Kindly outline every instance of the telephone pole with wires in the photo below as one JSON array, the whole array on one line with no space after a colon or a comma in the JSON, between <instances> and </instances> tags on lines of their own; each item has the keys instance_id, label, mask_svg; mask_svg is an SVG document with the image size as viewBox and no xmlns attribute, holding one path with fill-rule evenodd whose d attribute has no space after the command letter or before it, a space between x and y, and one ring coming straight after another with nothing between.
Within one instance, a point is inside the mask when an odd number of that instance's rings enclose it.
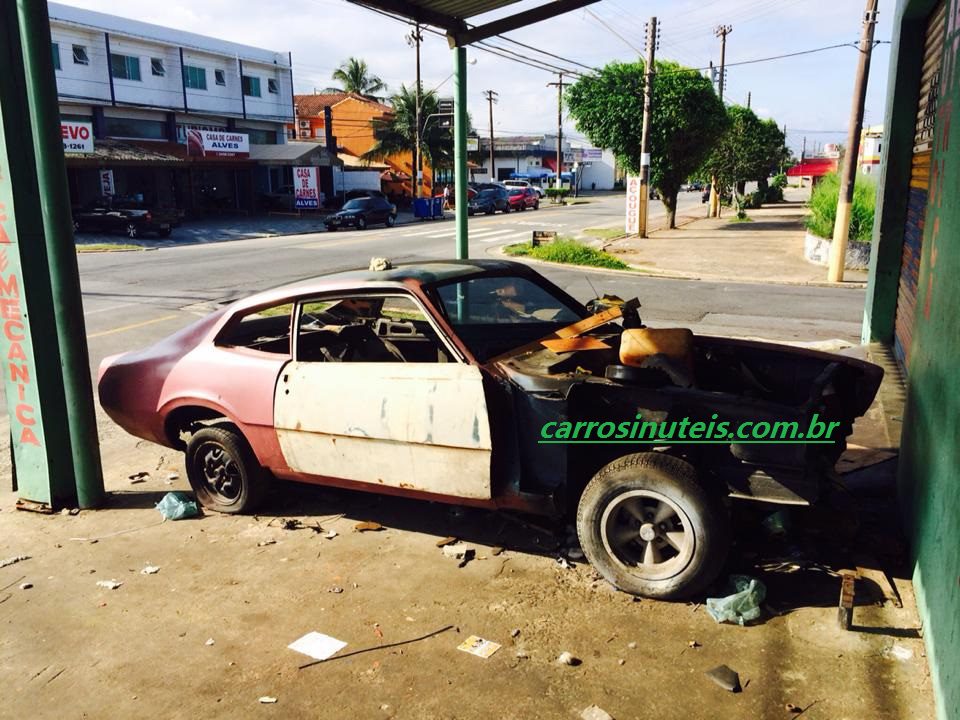
<instances>
[{"instance_id":1,"label":"telephone pole with wires","mask_svg":"<svg viewBox=\"0 0 960 720\"><path fill-rule=\"evenodd\" d=\"M496 181L495 172L494 131L493 112L493 104L498 101L498 93L492 90L488 90L483 92L488 102L489 108L489 136L490 144L489 151L490 173L490 181Z\"/></svg>"},{"instance_id":2,"label":"telephone pole with wires","mask_svg":"<svg viewBox=\"0 0 960 720\"><path fill-rule=\"evenodd\" d=\"M867 87L875 27L878 14L877 10L878 0L867 0L863 18L863 27L859 50L860 54L855 82L849 127L841 177L836 217L829 257L828 282L842 282L844 277L845 259L849 233L849 227L857 170L861 131L863 123L865 98Z\"/></svg>"},{"instance_id":3,"label":"telephone pole with wires","mask_svg":"<svg viewBox=\"0 0 960 720\"><path fill-rule=\"evenodd\" d=\"M558 119L557 150L556 161L557 165L556 176L556 188L562 188L562 177L563 157L562 140L563 136L562 127L562 97L564 84L563 77L563 73L558 73L558 82L551 83L547 83L547 87L554 86L558 87Z\"/></svg>"},{"instance_id":4,"label":"telephone pole with wires","mask_svg":"<svg viewBox=\"0 0 960 720\"><path fill-rule=\"evenodd\" d=\"M655 71L655 52L659 43L657 17L652 17L647 24L644 99L641 144L641 162L639 212L639 235L642 239L647 237L647 229L650 189L650 154L649 139L652 108L652 96Z\"/></svg>"},{"instance_id":5,"label":"telephone pole with wires","mask_svg":"<svg viewBox=\"0 0 960 720\"><path fill-rule=\"evenodd\" d=\"M715 30L715 35L721 39L721 49L719 75L719 98L722 104L724 91L725 77L725 51L727 35L731 33L733 29L731 25L720 25ZM711 180L710 207L709 217L720 217L720 197L717 191L717 179L715 175Z\"/></svg>"},{"instance_id":6,"label":"telephone pole with wires","mask_svg":"<svg viewBox=\"0 0 960 720\"><path fill-rule=\"evenodd\" d=\"M414 29L406 38L409 45L415 47L416 57L415 118L415 147L413 159L413 198L419 198L421 194L422 176L421 161L421 111L422 97L420 51L420 46L423 38L419 23L414 25Z\"/></svg>"}]
</instances>

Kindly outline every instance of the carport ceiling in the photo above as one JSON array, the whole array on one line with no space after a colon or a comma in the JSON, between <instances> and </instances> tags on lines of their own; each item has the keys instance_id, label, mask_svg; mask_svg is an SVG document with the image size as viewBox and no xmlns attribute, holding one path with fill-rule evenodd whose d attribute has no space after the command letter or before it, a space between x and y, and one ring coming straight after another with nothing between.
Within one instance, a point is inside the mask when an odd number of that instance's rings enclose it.
<instances>
[{"instance_id":1,"label":"carport ceiling","mask_svg":"<svg viewBox=\"0 0 960 720\"><path fill-rule=\"evenodd\" d=\"M472 26L465 22L468 18L481 15L518 2L520 0L350 0L350 2L411 20L422 24L434 26L446 31L448 41L451 47L463 46L536 23L594 3L599 0L553 0L544 4L482 25Z\"/></svg>"}]
</instances>

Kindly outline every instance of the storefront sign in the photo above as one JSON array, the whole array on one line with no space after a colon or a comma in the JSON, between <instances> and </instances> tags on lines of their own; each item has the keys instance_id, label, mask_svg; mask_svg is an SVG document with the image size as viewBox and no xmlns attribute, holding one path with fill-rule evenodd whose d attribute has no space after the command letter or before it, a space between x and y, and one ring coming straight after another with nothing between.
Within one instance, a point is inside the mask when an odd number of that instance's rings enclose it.
<instances>
[{"instance_id":1,"label":"storefront sign","mask_svg":"<svg viewBox=\"0 0 960 720\"><path fill-rule=\"evenodd\" d=\"M68 121L61 121L61 131L64 153L94 153L93 127L92 123Z\"/></svg>"},{"instance_id":2,"label":"storefront sign","mask_svg":"<svg viewBox=\"0 0 960 720\"><path fill-rule=\"evenodd\" d=\"M243 133L189 129L187 133L188 156L207 157L244 158L249 157L249 134Z\"/></svg>"},{"instance_id":3,"label":"storefront sign","mask_svg":"<svg viewBox=\"0 0 960 720\"><path fill-rule=\"evenodd\" d=\"M318 209L320 196L319 187L319 167L294 167L294 192L296 209Z\"/></svg>"},{"instance_id":4,"label":"storefront sign","mask_svg":"<svg viewBox=\"0 0 960 720\"><path fill-rule=\"evenodd\" d=\"M116 194L115 189L113 170L106 169L99 171L101 194L105 196L112 196Z\"/></svg>"},{"instance_id":5,"label":"storefront sign","mask_svg":"<svg viewBox=\"0 0 960 720\"><path fill-rule=\"evenodd\" d=\"M626 197L625 226L625 231L627 234L634 235L639 233L639 218L640 204L641 182L640 176L628 175L626 183L627 192Z\"/></svg>"},{"instance_id":6,"label":"storefront sign","mask_svg":"<svg viewBox=\"0 0 960 720\"><path fill-rule=\"evenodd\" d=\"M478 152L480 147L479 142L479 137L471 137L467 136L466 146L467 152Z\"/></svg>"}]
</instances>

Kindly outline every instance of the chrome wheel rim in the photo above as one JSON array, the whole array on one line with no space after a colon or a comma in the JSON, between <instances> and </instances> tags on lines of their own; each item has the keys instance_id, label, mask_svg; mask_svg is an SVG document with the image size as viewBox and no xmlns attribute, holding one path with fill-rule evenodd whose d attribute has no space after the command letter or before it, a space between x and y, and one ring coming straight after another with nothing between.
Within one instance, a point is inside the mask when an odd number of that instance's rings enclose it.
<instances>
[{"instance_id":1,"label":"chrome wheel rim","mask_svg":"<svg viewBox=\"0 0 960 720\"><path fill-rule=\"evenodd\" d=\"M617 495L605 508L600 522L601 536L605 549L614 560L632 573L650 580L666 579L677 575L690 563L695 547L694 533L688 516L675 502L662 494L651 490L634 490Z\"/></svg>"},{"instance_id":2,"label":"chrome wheel rim","mask_svg":"<svg viewBox=\"0 0 960 720\"><path fill-rule=\"evenodd\" d=\"M227 449L218 443L210 442L201 446L196 455L196 468L200 477L210 492L229 503L237 501L241 495L243 483L240 465Z\"/></svg>"}]
</instances>

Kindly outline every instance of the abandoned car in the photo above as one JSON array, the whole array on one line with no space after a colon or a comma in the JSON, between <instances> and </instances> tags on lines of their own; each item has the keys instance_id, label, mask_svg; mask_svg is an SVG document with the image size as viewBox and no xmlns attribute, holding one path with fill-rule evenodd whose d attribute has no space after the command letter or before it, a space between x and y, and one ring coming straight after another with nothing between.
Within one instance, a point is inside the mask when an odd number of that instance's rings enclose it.
<instances>
[{"instance_id":1,"label":"abandoned car","mask_svg":"<svg viewBox=\"0 0 960 720\"><path fill-rule=\"evenodd\" d=\"M660 598L683 597L703 590L721 571L729 546L728 507L732 497L787 504L811 504L825 489L854 422L871 404L883 373L879 367L854 359L798 348L643 327L634 302L609 301L595 313L530 268L507 260L426 262L383 270L339 273L263 292L225 307L148 348L104 359L99 372L99 401L112 419L133 435L185 451L187 474L200 502L212 510L234 513L252 510L272 477L489 508L574 518L585 556L612 584L629 593ZM619 440L570 440L570 427L639 422L638 416L651 422L808 423L816 417L838 430L835 443L750 442L731 435L707 442L618 434Z\"/></svg>"}]
</instances>

